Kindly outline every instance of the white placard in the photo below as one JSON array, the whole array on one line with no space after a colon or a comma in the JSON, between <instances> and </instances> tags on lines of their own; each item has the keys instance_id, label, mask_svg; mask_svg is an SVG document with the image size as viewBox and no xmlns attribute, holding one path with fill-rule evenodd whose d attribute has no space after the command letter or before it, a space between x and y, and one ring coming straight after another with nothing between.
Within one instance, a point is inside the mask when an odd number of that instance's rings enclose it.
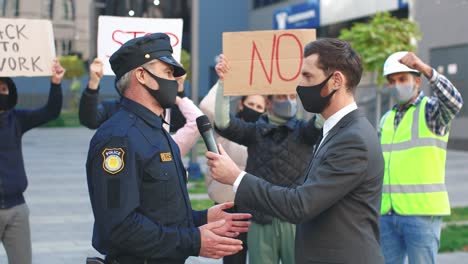
<instances>
[{"instance_id":1,"label":"white placard","mask_svg":"<svg viewBox=\"0 0 468 264\"><path fill-rule=\"evenodd\" d=\"M52 24L50 20L27 19L10 19L0 18L0 76L7 76L11 77L18 76L51 76L52 62L56 55L55 50L54 37Z\"/></svg>"},{"instance_id":2,"label":"white placard","mask_svg":"<svg viewBox=\"0 0 468 264\"><path fill-rule=\"evenodd\" d=\"M119 17L109 16L99 16L98 28L97 49L98 57L104 62L104 75L115 75L110 67L109 60L110 56L124 43L131 39L149 34L160 32L168 34L171 39L171 43L173 48L173 56L176 60L180 61L182 43L183 19L142 18Z\"/></svg>"}]
</instances>

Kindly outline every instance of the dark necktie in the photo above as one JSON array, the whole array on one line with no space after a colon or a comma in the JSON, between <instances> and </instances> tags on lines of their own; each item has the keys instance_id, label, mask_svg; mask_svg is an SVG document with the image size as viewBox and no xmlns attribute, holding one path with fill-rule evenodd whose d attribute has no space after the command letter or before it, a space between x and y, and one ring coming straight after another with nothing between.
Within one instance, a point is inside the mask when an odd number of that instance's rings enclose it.
<instances>
[{"instance_id":1,"label":"dark necktie","mask_svg":"<svg viewBox=\"0 0 468 264\"><path fill-rule=\"evenodd\" d=\"M314 144L314 148L313 157L315 157L315 155L318 149L323 138L323 131L321 131L319 138L317 140L315 146Z\"/></svg>"}]
</instances>

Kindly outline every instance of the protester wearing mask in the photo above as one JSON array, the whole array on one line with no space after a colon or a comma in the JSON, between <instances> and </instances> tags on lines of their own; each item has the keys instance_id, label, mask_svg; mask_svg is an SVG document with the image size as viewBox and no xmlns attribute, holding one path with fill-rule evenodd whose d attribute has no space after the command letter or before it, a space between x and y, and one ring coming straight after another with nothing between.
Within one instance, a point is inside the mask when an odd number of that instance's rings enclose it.
<instances>
[{"instance_id":1,"label":"protester wearing mask","mask_svg":"<svg viewBox=\"0 0 468 264\"><path fill-rule=\"evenodd\" d=\"M236 117L246 122L255 122L266 112L266 97L259 95L242 96L236 107L237 111ZM212 178L208 170L205 175L205 183L207 188L207 192L211 200L218 204L226 202L232 202L234 199L234 194L231 186L220 183ZM217 143L222 145L225 150L230 154L236 164L241 168L245 168L247 157L247 149L245 146L241 145L215 134L215 139ZM208 117L213 124L215 101L217 91L217 85L214 85L200 103L200 108ZM246 259L248 247L247 242L247 233L241 233L238 238L243 241L243 250L236 254L224 257L222 262L225 264L242 264L246 263ZM238 212L236 205L228 212Z\"/></svg>"},{"instance_id":2,"label":"protester wearing mask","mask_svg":"<svg viewBox=\"0 0 468 264\"><path fill-rule=\"evenodd\" d=\"M32 260L30 231L29 220L29 209L25 201L23 194L27 187L27 179L24 164L22 150L22 138L24 134L31 129L44 124L58 117L60 113L62 105L62 95L61 84L65 71L55 59L53 63L49 97L46 105L37 109L18 109L15 107L17 103L17 91L16 86L12 79L8 77L0 77L0 198L1 202L0 207L0 232L1 242L4 246L8 259L8 263L12 263L31 264Z\"/></svg>"},{"instance_id":3,"label":"protester wearing mask","mask_svg":"<svg viewBox=\"0 0 468 264\"><path fill-rule=\"evenodd\" d=\"M451 122L460 110L463 104L463 100L459 92L447 78L433 69L412 53L403 51L395 53L388 57L384 65L383 74L388 82L389 89L398 103L382 117L379 131L385 162L385 168L381 214L381 245L386 263L403 263L407 255L409 264L422 263L435 263L440 241L442 216L451 214L448 195L445 185L445 172L446 150ZM433 95L428 98L420 89L422 81L420 76L421 72L429 81Z\"/></svg>"},{"instance_id":4,"label":"protester wearing mask","mask_svg":"<svg viewBox=\"0 0 468 264\"><path fill-rule=\"evenodd\" d=\"M252 208L260 212L268 213L285 221L297 224L295 246L295 264L324 263L371 264L384 263L379 244L379 216L384 163L379 141L375 129L358 109L354 96L362 75L362 66L360 57L347 42L339 39L321 38L304 46L304 57L301 72L301 78L297 91L305 108L312 112L319 112L325 119L323 126L322 139L317 141L317 146L307 169L299 173L304 175L303 180L298 186L283 187L269 180L238 169L220 146L219 153L206 152L207 162L214 179L233 186L237 206ZM265 243L275 243L273 239ZM274 263L269 260L261 263Z\"/></svg>"},{"instance_id":5,"label":"protester wearing mask","mask_svg":"<svg viewBox=\"0 0 468 264\"><path fill-rule=\"evenodd\" d=\"M285 95L273 95L269 96L267 115L261 116L257 123L247 123L229 114L228 103L230 97L223 97L223 77L229 70L229 64L224 55L219 55L220 59L216 67L219 78L215 110L215 125L220 135L239 144L246 145L248 152L246 171L277 185L293 188L305 182L303 173L311 157L314 145L320 134L323 119L316 115L309 121L300 120L296 118L297 102L295 94ZM284 221L263 212L240 207L240 211L252 213L253 221L248 234L249 256L249 263L254 264L268 263L275 264L281 262L285 264L295 263L294 258L294 247L295 225Z\"/></svg>"},{"instance_id":6,"label":"protester wearing mask","mask_svg":"<svg viewBox=\"0 0 468 264\"><path fill-rule=\"evenodd\" d=\"M259 119L261 115L265 114L266 110L266 100L264 96L258 95L252 95L248 96L242 96L239 102L238 107L238 112L236 116L237 117L247 122L255 122Z\"/></svg>"}]
</instances>

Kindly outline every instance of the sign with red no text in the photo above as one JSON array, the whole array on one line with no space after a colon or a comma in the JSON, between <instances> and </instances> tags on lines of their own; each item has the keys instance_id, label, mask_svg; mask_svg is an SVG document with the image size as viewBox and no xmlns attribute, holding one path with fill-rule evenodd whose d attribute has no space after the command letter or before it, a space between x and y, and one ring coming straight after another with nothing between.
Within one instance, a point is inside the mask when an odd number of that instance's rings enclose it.
<instances>
[{"instance_id":1,"label":"sign with red no text","mask_svg":"<svg viewBox=\"0 0 468 264\"><path fill-rule=\"evenodd\" d=\"M29 19L14 19L0 18L0 76L50 76L52 67L53 60L55 57L55 50L53 29L51 21L47 20Z\"/></svg>"},{"instance_id":2,"label":"sign with red no text","mask_svg":"<svg viewBox=\"0 0 468 264\"><path fill-rule=\"evenodd\" d=\"M316 39L316 34L315 29L301 29L297 30L250 31L246 32L223 32L223 52L226 56L231 67L230 72L225 76L224 83L224 95L246 95L259 94L263 95L278 94L292 94L296 93L296 88L301 76L301 71L303 60L303 49L306 44Z\"/></svg>"},{"instance_id":3,"label":"sign with red no text","mask_svg":"<svg viewBox=\"0 0 468 264\"><path fill-rule=\"evenodd\" d=\"M98 57L104 62L104 75L114 75L109 63L109 59L112 54L126 42L131 39L159 32L165 33L170 37L173 50L173 56L176 60L180 61L182 43L183 19L140 18L105 16L99 16L98 27L97 49Z\"/></svg>"}]
</instances>

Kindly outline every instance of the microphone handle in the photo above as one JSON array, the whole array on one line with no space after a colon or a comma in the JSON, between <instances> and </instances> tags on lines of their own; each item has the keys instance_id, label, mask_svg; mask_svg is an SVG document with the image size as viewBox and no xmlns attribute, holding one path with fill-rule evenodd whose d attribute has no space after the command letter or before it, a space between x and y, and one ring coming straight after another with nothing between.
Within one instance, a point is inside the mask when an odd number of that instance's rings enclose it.
<instances>
[{"instance_id":1,"label":"microphone handle","mask_svg":"<svg viewBox=\"0 0 468 264\"><path fill-rule=\"evenodd\" d=\"M219 154L219 153L216 142L215 142L212 130L209 130L202 133L202 135L203 139L208 150L217 154Z\"/></svg>"}]
</instances>

